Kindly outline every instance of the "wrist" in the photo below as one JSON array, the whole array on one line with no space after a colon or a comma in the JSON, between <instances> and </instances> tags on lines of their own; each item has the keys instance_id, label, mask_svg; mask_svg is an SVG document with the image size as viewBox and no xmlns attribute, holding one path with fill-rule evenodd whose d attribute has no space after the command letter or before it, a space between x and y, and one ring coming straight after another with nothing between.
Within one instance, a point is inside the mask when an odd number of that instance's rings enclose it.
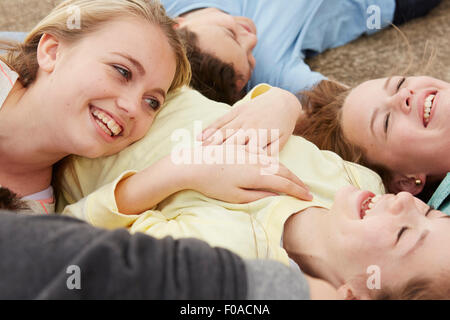
<instances>
[{"instance_id":1,"label":"wrist","mask_svg":"<svg viewBox=\"0 0 450 320\"><path fill-rule=\"evenodd\" d=\"M300 119L303 114L302 106L299 99L293 94L291 92L281 89L277 88L277 89L282 91L282 93L284 100L284 104L290 107L290 111L293 118L297 119L297 121Z\"/></svg>"},{"instance_id":2,"label":"wrist","mask_svg":"<svg viewBox=\"0 0 450 320\"><path fill-rule=\"evenodd\" d=\"M168 178L171 184L173 193L183 190L195 188L195 179L197 176L195 169L198 165L192 163L194 156L195 149L186 149L182 151L187 153L189 156L185 158L187 160L191 162L186 163L182 158L181 161L174 161L170 155L163 159L165 170L168 174Z\"/></svg>"}]
</instances>

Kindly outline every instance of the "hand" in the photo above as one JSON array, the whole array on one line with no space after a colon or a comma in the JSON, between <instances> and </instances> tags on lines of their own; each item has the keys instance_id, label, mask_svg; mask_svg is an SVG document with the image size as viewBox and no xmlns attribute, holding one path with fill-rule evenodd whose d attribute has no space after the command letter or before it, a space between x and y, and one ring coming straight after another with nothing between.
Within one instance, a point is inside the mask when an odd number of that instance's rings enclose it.
<instances>
[{"instance_id":1,"label":"hand","mask_svg":"<svg viewBox=\"0 0 450 320\"><path fill-rule=\"evenodd\" d=\"M189 189L195 190L216 199L232 203L248 203L269 196L274 196L283 193L304 200L312 200L312 196L307 187L302 181L276 159L263 154L251 153L243 146L225 144L221 146L203 146L192 149L183 149L161 159L147 168L118 182L115 191L115 199L118 210L123 214L139 214L150 209L171 195L179 191ZM200 164L195 164L197 159L201 160Z\"/></svg>"},{"instance_id":2,"label":"hand","mask_svg":"<svg viewBox=\"0 0 450 320\"><path fill-rule=\"evenodd\" d=\"M301 104L294 95L284 90L277 88L271 88L270 90L253 99L234 108L227 114L216 121L205 129L196 139L203 141L203 145L219 145L225 143L251 146L255 150L262 150L269 155L274 155L283 147L294 130L297 121L303 113ZM279 148L272 148L278 144Z\"/></svg>"},{"instance_id":3,"label":"hand","mask_svg":"<svg viewBox=\"0 0 450 320\"><path fill-rule=\"evenodd\" d=\"M224 145L222 146L207 146L197 150L206 161L202 161L202 164L189 164L177 172L185 174L182 189L192 189L212 198L232 203L246 203L254 201L270 196L275 196L280 193L292 196L302 200L313 200L307 186L294 174L276 159L263 154L250 153L244 146Z\"/></svg>"}]
</instances>

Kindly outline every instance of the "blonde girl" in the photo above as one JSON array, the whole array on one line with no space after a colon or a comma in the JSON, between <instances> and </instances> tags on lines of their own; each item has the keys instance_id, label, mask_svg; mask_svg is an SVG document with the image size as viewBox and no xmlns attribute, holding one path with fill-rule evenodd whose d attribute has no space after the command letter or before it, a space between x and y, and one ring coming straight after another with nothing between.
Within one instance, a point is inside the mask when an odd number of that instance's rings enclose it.
<instances>
[{"instance_id":1,"label":"blonde girl","mask_svg":"<svg viewBox=\"0 0 450 320\"><path fill-rule=\"evenodd\" d=\"M166 16L164 8L157 1L137 0L69 0L60 4L30 32L23 44L5 44L1 47L7 52L0 60L0 184L25 200L35 213L52 212L54 203L51 183L54 164L72 153L92 158L116 153L144 136L158 111L163 104L168 93L188 83L190 79L190 67L182 44L173 29L174 22Z\"/></svg>"}]
</instances>

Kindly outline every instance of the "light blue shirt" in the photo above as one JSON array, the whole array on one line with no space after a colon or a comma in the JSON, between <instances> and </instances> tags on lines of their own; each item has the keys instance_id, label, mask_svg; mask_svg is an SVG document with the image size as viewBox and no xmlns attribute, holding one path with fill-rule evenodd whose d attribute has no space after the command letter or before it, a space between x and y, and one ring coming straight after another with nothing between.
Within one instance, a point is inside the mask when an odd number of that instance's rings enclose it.
<instances>
[{"instance_id":1,"label":"light blue shirt","mask_svg":"<svg viewBox=\"0 0 450 320\"><path fill-rule=\"evenodd\" d=\"M248 85L249 89L260 83L265 83L285 89L295 93L309 88L326 77L318 73L311 71L304 61L307 56L317 54L327 49L339 46L349 42L364 34L371 34L389 25L393 20L395 8L395 0L161 0L170 16L175 17L192 10L208 7L214 7L234 16L245 16L253 20L257 28L258 43L253 52L256 60L256 65L251 79Z\"/></svg>"},{"instance_id":2,"label":"light blue shirt","mask_svg":"<svg viewBox=\"0 0 450 320\"><path fill-rule=\"evenodd\" d=\"M449 215L450 215L450 173L447 173L447 174L446 178L442 181L438 188L434 193L432 197L428 203L428 205L432 206L436 209L441 211Z\"/></svg>"},{"instance_id":3,"label":"light blue shirt","mask_svg":"<svg viewBox=\"0 0 450 320\"><path fill-rule=\"evenodd\" d=\"M24 41L27 34L28 33L22 32L0 32L0 39L7 40L19 41L20 42Z\"/></svg>"}]
</instances>

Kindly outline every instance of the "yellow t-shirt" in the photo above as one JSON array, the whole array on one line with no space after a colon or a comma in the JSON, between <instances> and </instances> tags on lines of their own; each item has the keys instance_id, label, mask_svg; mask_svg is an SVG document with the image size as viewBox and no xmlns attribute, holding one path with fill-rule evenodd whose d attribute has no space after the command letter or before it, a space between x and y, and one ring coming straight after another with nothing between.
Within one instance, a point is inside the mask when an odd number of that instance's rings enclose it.
<instances>
[{"instance_id":1,"label":"yellow t-shirt","mask_svg":"<svg viewBox=\"0 0 450 320\"><path fill-rule=\"evenodd\" d=\"M76 157L73 162L75 172L78 176L80 184L78 188L69 174L65 175L62 203L75 203L64 208L63 214L83 219L96 226L111 228L126 227L132 232L143 232L156 237L172 236L176 238L185 237L193 237L201 239L213 246L224 247L233 251L245 258L269 258L288 264L288 257L284 249L279 246L285 222L290 215L312 206L330 208L337 190L350 184L377 194L385 192L380 178L373 171L358 165L344 161L336 154L326 151L321 151L313 144L300 137L292 136L280 153L280 161L310 187L315 199L311 202L299 200L288 196L277 196L265 198L248 204L232 204L212 199L192 190L181 191L167 198L155 208L138 215L124 215L119 213L115 202L114 193L116 184L122 179L149 166L172 151L180 142L171 140L172 133L178 129L188 131L193 142L196 135L194 121L201 120L204 128L210 123L230 110L228 105L209 100L193 90L184 88L172 97L158 115L150 131L143 139L116 155L94 160ZM247 99L269 88L260 85L248 95ZM190 143L184 140L183 145Z\"/></svg>"}]
</instances>

